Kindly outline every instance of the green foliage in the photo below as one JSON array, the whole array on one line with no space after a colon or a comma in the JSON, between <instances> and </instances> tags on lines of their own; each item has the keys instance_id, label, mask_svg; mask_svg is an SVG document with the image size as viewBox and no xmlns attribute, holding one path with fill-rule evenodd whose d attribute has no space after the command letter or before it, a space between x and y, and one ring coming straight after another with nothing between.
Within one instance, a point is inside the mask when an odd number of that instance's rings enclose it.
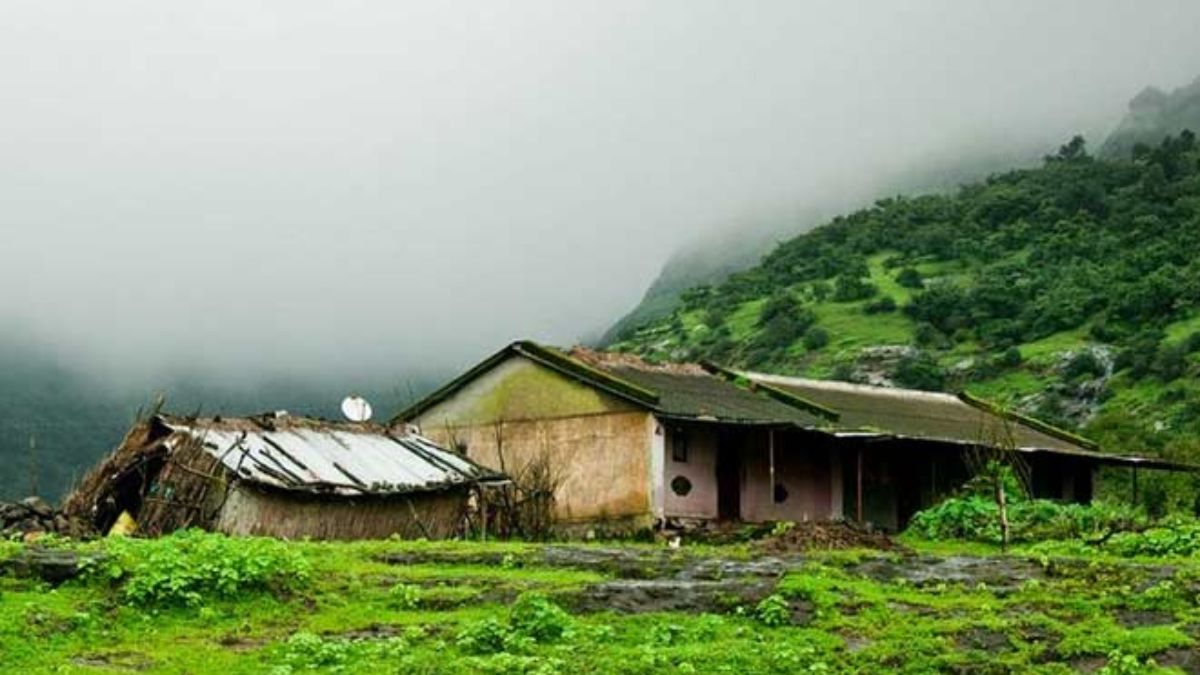
<instances>
[{"instance_id":1,"label":"green foliage","mask_svg":"<svg viewBox=\"0 0 1200 675\"><path fill-rule=\"evenodd\" d=\"M309 632L301 631L295 633L284 643L280 659L285 665L275 673L287 673L297 671L318 670L326 672L341 672L356 660L369 659L391 660L405 653L409 646L403 638L395 637L379 640L353 640L342 638L326 638Z\"/></svg>"},{"instance_id":2,"label":"green foliage","mask_svg":"<svg viewBox=\"0 0 1200 675\"><path fill-rule=\"evenodd\" d=\"M232 538L199 530L182 530L158 539L109 538L103 542L103 559L90 563L89 576L118 583L123 600L135 606L198 606L212 600L231 599L253 593L284 593L304 588L311 579L311 565L282 541L264 538Z\"/></svg>"},{"instance_id":3,"label":"green foliage","mask_svg":"<svg viewBox=\"0 0 1200 675\"><path fill-rule=\"evenodd\" d=\"M524 593L515 601L510 613L510 625L513 630L541 642L553 642L562 638L570 630L571 620L569 614L543 595L535 593Z\"/></svg>"},{"instance_id":4,"label":"green foliage","mask_svg":"<svg viewBox=\"0 0 1200 675\"><path fill-rule=\"evenodd\" d=\"M920 289L924 288L924 281L919 271L911 267L907 267L900 270L896 277L896 281L901 287L912 289Z\"/></svg>"},{"instance_id":5,"label":"green foliage","mask_svg":"<svg viewBox=\"0 0 1200 675\"><path fill-rule=\"evenodd\" d=\"M945 372L933 357L923 351L913 355L906 356L901 359L894 374L894 379L898 385L909 388L934 391L941 390L945 384L946 376Z\"/></svg>"},{"instance_id":6,"label":"green foliage","mask_svg":"<svg viewBox=\"0 0 1200 675\"><path fill-rule=\"evenodd\" d=\"M1023 542L1091 539L1103 536L1120 529L1145 525L1145 517L1129 507L1100 502L1092 505L1066 504L1049 500L1019 498L1019 491L1009 490L1008 514L1013 541ZM907 532L929 540L959 540L1000 543L1001 535L998 520L998 507L991 497L978 494L968 494L949 498L934 506L917 513L910 522ZM1117 535L1112 546L1116 548L1116 543L1122 535Z\"/></svg>"},{"instance_id":7,"label":"green foliage","mask_svg":"<svg viewBox=\"0 0 1200 675\"><path fill-rule=\"evenodd\" d=\"M821 349L828 345L830 338L828 331L818 326L812 326L804 333L803 340L803 344L806 349L813 351Z\"/></svg>"},{"instance_id":8,"label":"green foliage","mask_svg":"<svg viewBox=\"0 0 1200 675\"><path fill-rule=\"evenodd\" d=\"M389 591L389 605L395 609L412 610L419 607L422 599L422 592L419 586L412 584L401 584L393 585Z\"/></svg>"},{"instance_id":9,"label":"green foliage","mask_svg":"<svg viewBox=\"0 0 1200 675\"><path fill-rule=\"evenodd\" d=\"M1185 557L1200 554L1200 524L1193 520L1180 520L1173 522L1138 533L1124 533L1114 536L1106 545L1106 549L1123 556L1176 557Z\"/></svg>"},{"instance_id":10,"label":"green foliage","mask_svg":"<svg viewBox=\"0 0 1200 675\"><path fill-rule=\"evenodd\" d=\"M523 593L516 601L510 610L507 623L492 617L470 624L459 633L456 644L467 653L479 654L493 654L501 652L521 653L529 650L537 643L553 643L571 636L571 616L541 593Z\"/></svg>"},{"instance_id":11,"label":"green foliage","mask_svg":"<svg viewBox=\"0 0 1200 675\"><path fill-rule=\"evenodd\" d=\"M790 622L791 612L788 601L781 595L776 593L768 596L759 602L755 608L755 617L766 626L774 627L786 625Z\"/></svg>"}]
</instances>

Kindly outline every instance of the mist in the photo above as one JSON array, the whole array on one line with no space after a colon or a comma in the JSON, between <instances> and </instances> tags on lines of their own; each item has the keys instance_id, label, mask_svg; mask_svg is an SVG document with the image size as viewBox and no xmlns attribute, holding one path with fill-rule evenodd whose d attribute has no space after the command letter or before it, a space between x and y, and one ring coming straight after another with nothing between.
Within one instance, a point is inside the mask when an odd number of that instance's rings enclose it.
<instances>
[{"instance_id":1,"label":"mist","mask_svg":"<svg viewBox=\"0 0 1200 675\"><path fill-rule=\"evenodd\" d=\"M1141 87L1174 87L1200 75L1200 4L1193 2L805 2L481 3L307 2L53 2L7 1L0 29L0 331L32 342L87 371L138 379L169 373L231 378L413 376L461 366L517 337L567 344L602 330L637 301L672 251L724 227L797 213L830 213L868 201L909 172L973 154L1049 151L1077 132L1098 145Z\"/></svg>"}]
</instances>

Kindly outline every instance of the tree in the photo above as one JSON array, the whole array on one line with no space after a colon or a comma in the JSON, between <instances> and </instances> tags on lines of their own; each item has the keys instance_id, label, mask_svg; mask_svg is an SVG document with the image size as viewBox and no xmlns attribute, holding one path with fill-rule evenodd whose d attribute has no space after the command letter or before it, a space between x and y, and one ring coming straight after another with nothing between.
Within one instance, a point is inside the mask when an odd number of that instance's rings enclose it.
<instances>
[{"instance_id":1,"label":"tree","mask_svg":"<svg viewBox=\"0 0 1200 675\"><path fill-rule=\"evenodd\" d=\"M899 285L906 288L915 289L920 289L924 288L924 281L920 273L914 268L910 267L906 267L897 274L896 280Z\"/></svg>"}]
</instances>

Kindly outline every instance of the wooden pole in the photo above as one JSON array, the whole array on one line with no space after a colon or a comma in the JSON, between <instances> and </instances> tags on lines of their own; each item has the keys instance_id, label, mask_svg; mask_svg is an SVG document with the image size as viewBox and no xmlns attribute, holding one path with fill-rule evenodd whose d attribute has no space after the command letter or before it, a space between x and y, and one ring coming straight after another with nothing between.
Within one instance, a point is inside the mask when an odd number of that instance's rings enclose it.
<instances>
[{"instance_id":1,"label":"wooden pole","mask_svg":"<svg viewBox=\"0 0 1200 675\"><path fill-rule=\"evenodd\" d=\"M1132 505L1136 508L1138 501L1138 470L1135 465L1132 469Z\"/></svg>"},{"instance_id":2,"label":"wooden pole","mask_svg":"<svg viewBox=\"0 0 1200 675\"><path fill-rule=\"evenodd\" d=\"M863 455L861 447L857 451L856 484L856 518L858 523L863 523Z\"/></svg>"},{"instance_id":3,"label":"wooden pole","mask_svg":"<svg viewBox=\"0 0 1200 675\"><path fill-rule=\"evenodd\" d=\"M769 472L770 492L772 504L776 503L775 496L776 489L775 466L775 445L774 440L775 438L774 429L768 429L768 436L769 462Z\"/></svg>"}]
</instances>

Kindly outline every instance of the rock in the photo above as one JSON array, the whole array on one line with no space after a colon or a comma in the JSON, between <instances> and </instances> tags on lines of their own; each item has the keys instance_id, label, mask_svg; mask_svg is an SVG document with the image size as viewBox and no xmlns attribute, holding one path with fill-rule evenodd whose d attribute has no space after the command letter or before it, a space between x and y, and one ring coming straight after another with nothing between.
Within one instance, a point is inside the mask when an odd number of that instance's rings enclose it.
<instances>
[{"instance_id":1,"label":"rock","mask_svg":"<svg viewBox=\"0 0 1200 675\"><path fill-rule=\"evenodd\" d=\"M82 572L80 555L71 550L30 547L13 557L0 562L0 573L6 573L25 578L39 578L52 584L59 584L76 577Z\"/></svg>"},{"instance_id":2,"label":"rock","mask_svg":"<svg viewBox=\"0 0 1200 675\"><path fill-rule=\"evenodd\" d=\"M46 518L54 516L54 509L46 501L39 497L35 496L31 496L21 500L20 505L25 507L34 514L40 517Z\"/></svg>"}]
</instances>

